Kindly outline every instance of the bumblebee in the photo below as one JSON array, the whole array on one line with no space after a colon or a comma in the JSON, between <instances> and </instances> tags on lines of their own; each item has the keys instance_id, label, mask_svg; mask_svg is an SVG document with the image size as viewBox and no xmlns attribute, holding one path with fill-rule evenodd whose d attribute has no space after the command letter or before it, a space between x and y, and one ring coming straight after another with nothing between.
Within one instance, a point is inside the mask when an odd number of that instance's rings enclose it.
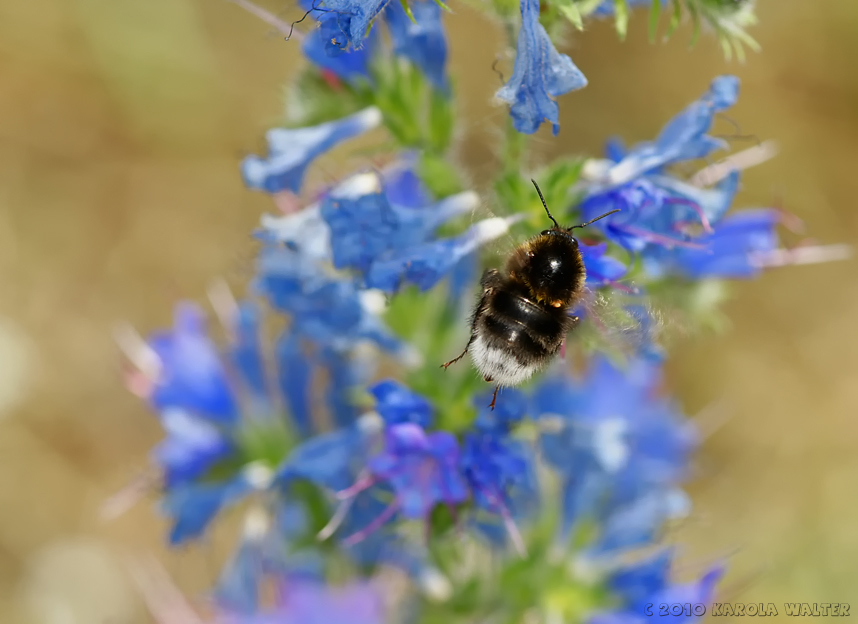
<instances>
[{"instance_id":1,"label":"bumblebee","mask_svg":"<svg viewBox=\"0 0 858 624\"><path fill-rule=\"evenodd\" d=\"M468 354L485 381L496 383L490 406L493 410L500 386L515 386L525 381L548 364L560 350L566 335L579 321L578 317L570 316L569 311L581 298L585 291L586 270L577 240L571 235L572 229L585 227L620 210L613 210L586 223L562 228L552 216L537 183L531 179L550 220L555 224L516 248L507 260L504 272L493 269L485 270L480 282L482 291L471 321L471 336L463 352L457 357L441 366L445 369Z\"/></svg>"}]
</instances>

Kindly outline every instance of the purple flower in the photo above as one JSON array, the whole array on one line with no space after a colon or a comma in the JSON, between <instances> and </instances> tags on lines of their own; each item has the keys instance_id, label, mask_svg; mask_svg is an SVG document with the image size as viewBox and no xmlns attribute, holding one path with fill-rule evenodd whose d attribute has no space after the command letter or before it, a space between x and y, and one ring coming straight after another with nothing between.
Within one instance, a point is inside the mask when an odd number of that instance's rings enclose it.
<instances>
[{"instance_id":1,"label":"purple flower","mask_svg":"<svg viewBox=\"0 0 858 624\"><path fill-rule=\"evenodd\" d=\"M442 431L426 434L420 426L412 423L403 423L387 428L385 450L379 455L371 459L368 464L369 471L376 479L387 482L393 489L397 498L393 504L405 517L413 519L426 518L435 505L442 502L451 505L462 503L467 499L468 491L459 469L459 447L454 435Z\"/></svg>"},{"instance_id":2,"label":"purple flower","mask_svg":"<svg viewBox=\"0 0 858 624\"><path fill-rule=\"evenodd\" d=\"M340 587L331 586L321 582L304 579L299 576L292 576L282 584L275 608L263 610L252 615L230 614L222 616L219 620L219 624L381 624L385 621L383 604L380 596L368 585L358 583Z\"/></svg>"},{"instance_id":3,"label":"purple flower","mask_svg":"<svg viewBox=\"0 0 858 624\"><path fill-rule=\"evenodd\" d=\"M192 304L182 303L176 307L173 331L153 334L148 344L158 356L159 364L158 372L149 399L156 410L177 409L220 424L231 425L237 420L237 404L217 349L208 336L204 316L201 310Z\"/></svg>"},{"instance_id":4,"label":"purple flower","mask_svg":"<svg viewBox=\"0 0 858 624\"><path fill-rule=\"evenodd\" d=\"M585 87L588 81L568 56L558 53L544 28L539 22L540 0L521 0L521 25L518 37L517 54L511 79L496 94L497 98L511 105L511 114L515 129L520 133L533 134L545 120L552 123L555 136L559 131L559 111L557 103L552 98Z\"/></svg>"},{"instance_id":5,"label":"purple flower","mask_svg":"<svg viewBox=\"0 0 858 624\"><path fill-rule=\"evenodd\" d=\"M414 17L414 21L407 15L401 3L395 1L388 4L384 12L385 17L391 36L395 53L410 60L420 69L435 88L445 92L449 88L445 69L447 54L447 44L441 16L442 10L438 3L433 0L412 0L409 5Z\"/></svg>"},{"instance_id":6,"label":"purple flower","mask_svg":"<svg viewBox=\"0 0 858 624\"><path fill-rule=\"evenodd\" d=\"M269 157L249 156L243 160L241 168L245 183L250 188L272 193L288 190L296 194L300 193L305 170L315 158L342 142L366 132L380 125L382 118L380 111L373 106L345 118L311 127L292 129L271 129L266 134L269 150Z\"/></svg>"}]
</instances>

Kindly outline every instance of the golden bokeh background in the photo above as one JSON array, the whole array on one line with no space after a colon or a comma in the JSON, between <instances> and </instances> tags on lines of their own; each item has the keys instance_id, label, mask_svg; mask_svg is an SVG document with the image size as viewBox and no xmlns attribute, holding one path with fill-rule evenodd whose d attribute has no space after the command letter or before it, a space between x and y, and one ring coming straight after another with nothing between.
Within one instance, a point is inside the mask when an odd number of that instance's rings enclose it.
<instances>
[{"instance_id":1,"label":"golden bokeh background","mask_svg":"<svg viewBox=\"0 0 858 624\"><path fill-rule=\"evenodd\" d=\"M5 0L0 3L0 406L0 622L12 624L136 624L150 621L126 573L126 555L154 551L183 588L191 592L208 587L228 546L216 537L198 547L168 554L162 545L166 527L149 500L107 526L96 515L101 502L137 474L160 435L156 420L123 388L111 327L123 319L144 331L168 324L177 298L204 300L206 286L219 275L239 284L250 273L249 233L270 201L243 188L236 166L242 155L262 149L262 133L282 117L283 85L301 61L298 47L226 0ZM835 264L771 270L761 280L739 284L727 311L734 328L723 337L701 337L682 343L669 364L670 381L690 414L714 404L731 418L706 440L693 486L694 516L670 535L692 567L726 556L731 567L722 600L773 603L792 602L849 602L858 598L858 287L854 260ZM561 98L561 135L539 134L536 157L598 151L607 135L618 134L633 142L651 137L671 115L700 94L717 73L738 73L743 93L731 115L746 132L779 142L779 157L746 173L739 207L781 203L806 222L808 235L826 243L858 243L858 3L853 0L760 0L760 25L751 31L764 48L743 64L726 62L711 37L688 49L688 28L667 43L649 44L645 13L634 15L627 43L620 43L608 23L594 24L566 49L590 80L589 88ZM490 69L500 42L496 30L475 12L455 3L448 21L452 51L451 71L460 87L459 159L484 186L495 164L493 140L506 113L489 102L499 80ZM266 4L288 21L301 14L292 4Z\"/></svg>"}]
</instances>

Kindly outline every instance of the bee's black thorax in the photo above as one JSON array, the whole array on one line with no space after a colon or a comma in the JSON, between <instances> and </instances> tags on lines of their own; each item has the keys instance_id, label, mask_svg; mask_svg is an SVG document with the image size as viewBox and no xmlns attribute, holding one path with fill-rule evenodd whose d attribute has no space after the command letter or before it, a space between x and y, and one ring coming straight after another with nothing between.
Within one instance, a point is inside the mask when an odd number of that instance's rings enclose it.
<instances>
[{"instance_id":1,"label":"bee's black thorax","mask_svg":"<svg viewBox=\"0 0 858 624\"><path fill-rule=\"evenodd\" d=\"M517 249L506 264L510 279L522 282L530 292L530 297L542 305L565 310L574 303L583 290L586 274L582 257L579 250L577 241L569 233L562 230L549 230L535 237Z\"/></svg>"}]
</instances>

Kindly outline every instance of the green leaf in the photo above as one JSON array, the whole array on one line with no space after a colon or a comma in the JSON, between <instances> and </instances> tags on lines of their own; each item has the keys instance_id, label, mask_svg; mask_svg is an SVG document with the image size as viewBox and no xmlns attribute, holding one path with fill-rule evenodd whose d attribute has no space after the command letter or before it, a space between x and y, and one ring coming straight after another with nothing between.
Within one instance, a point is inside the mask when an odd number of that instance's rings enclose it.
<instances>
[{"instance_id":1,"label":"green leaf","mask_svg":"<svg viewBox=\"0 0 858 624\"><path fill-rule=\"evenodd\" d=\"M452 140L455 120L452 99L435 88L430 88L428 111L428 133L427 142L430 149L437 153L442 154L448 149Z\"/></svg>"},{"instance_id":2,"label":"green leaf","mask_svg":"<svg viewBox=\"0 0 858 624\"><path fill-rule=\"evenodd\" d=\"M625 40L627 34L629 18L629 8L626 0L614 0L615 12L615 23L618 34L621 40Z\"/></svg>"},{"instance_id":3,"label":"green leaf","mask_svg":"<svg viewBox=\"0 0 858 624\"><path fill-rule=\"evenodd\" d=\"M407 0L400 0L400 3L404 10L406 14L415 25L417 23L409 4Z\"/></svg>"},{"instance_id":4,"label":"green leaf","mask_svg":"<svg viewBox=\"0 0 858 624\"><path fill-rule=\"evenodd\" d=\"M649 38L651 43L656 42L657 29L661 11L661 4L660 0L652 0L649 13Z\"/></svg>"},{"instance_id":5,"label":"green leaf","mask_svg":"<svg viewBox=\"0 0 858 624\"><path fill-rule=\"evenodd\" d=\"M435 153L423 152L420 156L417 167L417 173L432 194L438 200L463 191L464 187L461 180L459 170L454 164L440 154Z\"/></svg>"},{"instance_id":6,"label":"green leaf","mask_svg":"<svg viewBox=\"0 0 858 624\"><path fill-rule=\"evenodd\" d=\"M569 20L575 27L578 31L583 31L584 27L582 14L577 4L571 0L557 0L556 4L561 14Z\"/></svg>"}]
</instances>

